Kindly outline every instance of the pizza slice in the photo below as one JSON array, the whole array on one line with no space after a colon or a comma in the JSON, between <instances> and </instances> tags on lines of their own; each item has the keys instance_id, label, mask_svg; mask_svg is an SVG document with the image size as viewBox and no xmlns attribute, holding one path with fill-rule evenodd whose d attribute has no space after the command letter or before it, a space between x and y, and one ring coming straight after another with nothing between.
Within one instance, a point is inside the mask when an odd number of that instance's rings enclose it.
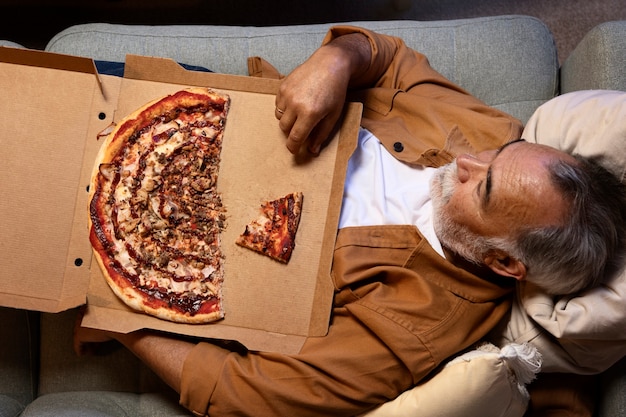
<instances>
[{"instance_id":1,"label":"pizza slice","mask_svg":"<svg viewBox=\"0 0 626 417\"><path fill-rule=\"evenodd\" d=\"M272 201L267 201L261 204L261 214L247 225L244 232L237 238L236 243L243 247L260 253L282 263L288 263L295 246L295 238L301 215L303 196L302 192L295 192Z\"/></svg>"}]
</instances>

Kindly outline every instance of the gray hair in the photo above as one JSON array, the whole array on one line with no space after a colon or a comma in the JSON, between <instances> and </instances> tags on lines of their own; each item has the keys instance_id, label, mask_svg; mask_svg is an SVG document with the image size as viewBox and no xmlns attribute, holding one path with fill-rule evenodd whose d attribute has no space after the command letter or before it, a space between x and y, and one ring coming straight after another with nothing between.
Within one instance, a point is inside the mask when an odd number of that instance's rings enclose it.
<instances>
[{"instance_id":1,"label":"gray hair","mask_svg":"<svg viewBox=\"0 0 626 417\"><path fill-rule=\"evenodd\" d=\"M621 266L623 260L626 230L626 186L595 161L575 155L578 164L572 164L560 159L548 166L552 182L570 204L568 217L562 225L537 228L526 228L517 236L512 253L525 264L528 270L527 279L551 294L571 294L598 284L606 275L612 273Z\"/></svg>"}]
</instances>

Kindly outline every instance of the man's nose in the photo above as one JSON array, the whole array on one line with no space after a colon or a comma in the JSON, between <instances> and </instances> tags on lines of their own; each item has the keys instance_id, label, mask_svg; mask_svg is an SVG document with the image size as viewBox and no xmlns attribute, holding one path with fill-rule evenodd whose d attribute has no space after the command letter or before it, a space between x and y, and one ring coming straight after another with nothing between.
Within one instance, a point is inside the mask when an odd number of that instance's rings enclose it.
<instances>
[{"instance_id":1,"label":"man's nose","mask_svg":"<svg viewBox=\"0 0 626 417\"><path fill-rule=\"evenodd\" d=\"M456 157L457 171L458 178L461 183L469 181L474 175L487 169L488 168L488 164L475 157L469 154L462 154Z\"/></svg>"}]
</instances>

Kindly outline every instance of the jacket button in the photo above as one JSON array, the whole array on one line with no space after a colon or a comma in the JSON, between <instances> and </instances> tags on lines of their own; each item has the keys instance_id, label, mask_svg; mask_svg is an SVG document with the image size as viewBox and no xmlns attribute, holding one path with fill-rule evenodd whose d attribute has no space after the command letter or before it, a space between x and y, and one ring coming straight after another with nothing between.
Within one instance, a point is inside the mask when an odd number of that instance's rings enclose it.
<instances>
[{"instance_id":1,"label":"jacket button","mask_svg":"<svg viewBox=\"0 0 626 417\"><path fill-rule=\"evenodd\" d=\"M394 151L398 152L402 152L404 149L404 147L402 143L400 142L395 142L393 145L393 147Z\"/></svg>"}]
</instances>

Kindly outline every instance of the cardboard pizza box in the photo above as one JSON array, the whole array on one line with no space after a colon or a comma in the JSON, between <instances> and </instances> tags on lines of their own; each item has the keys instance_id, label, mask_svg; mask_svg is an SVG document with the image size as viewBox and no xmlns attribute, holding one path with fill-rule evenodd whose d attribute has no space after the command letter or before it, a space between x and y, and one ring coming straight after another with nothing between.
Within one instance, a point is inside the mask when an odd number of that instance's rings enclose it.
<instances>
[{"instance_id":1,"label":"cardboard pizza box","mask_svg":"<svg viewBox=\"0 0 626 417\"><path fill-rule=\"evenodd\" d=\"M170 59L127 56L124 77L98 75L92 59L2 47L0 51L0 84L3 94L0 104L0 191L0 305L46 312L59 312L87 303L83 326L125 332L146 328L206 338L237 340L250 349L296 353L307 336L321 336L327 332L334 288L329 274L347 163L356 145L361 109L359 104L350 103L334 138L318 157L294 157L284 147L285 138L274 116L274 101L279 82L275 80L188 71ZM225 319L212 324L194 325L172 323L131 310L112 293L92 255L87 228L88 185L96 154L102 142L98 133L147 102L186 87L197 85L213 88L231 95L231 107L226 124L218 184L228 214L227 227L222 237L225 260ZM261 201L279 197L293 191L302 191L304 195L303 211L292 260L285 265L233 244L235 239L249 221L257 217Z\"/></svg>"}]
</instances>

